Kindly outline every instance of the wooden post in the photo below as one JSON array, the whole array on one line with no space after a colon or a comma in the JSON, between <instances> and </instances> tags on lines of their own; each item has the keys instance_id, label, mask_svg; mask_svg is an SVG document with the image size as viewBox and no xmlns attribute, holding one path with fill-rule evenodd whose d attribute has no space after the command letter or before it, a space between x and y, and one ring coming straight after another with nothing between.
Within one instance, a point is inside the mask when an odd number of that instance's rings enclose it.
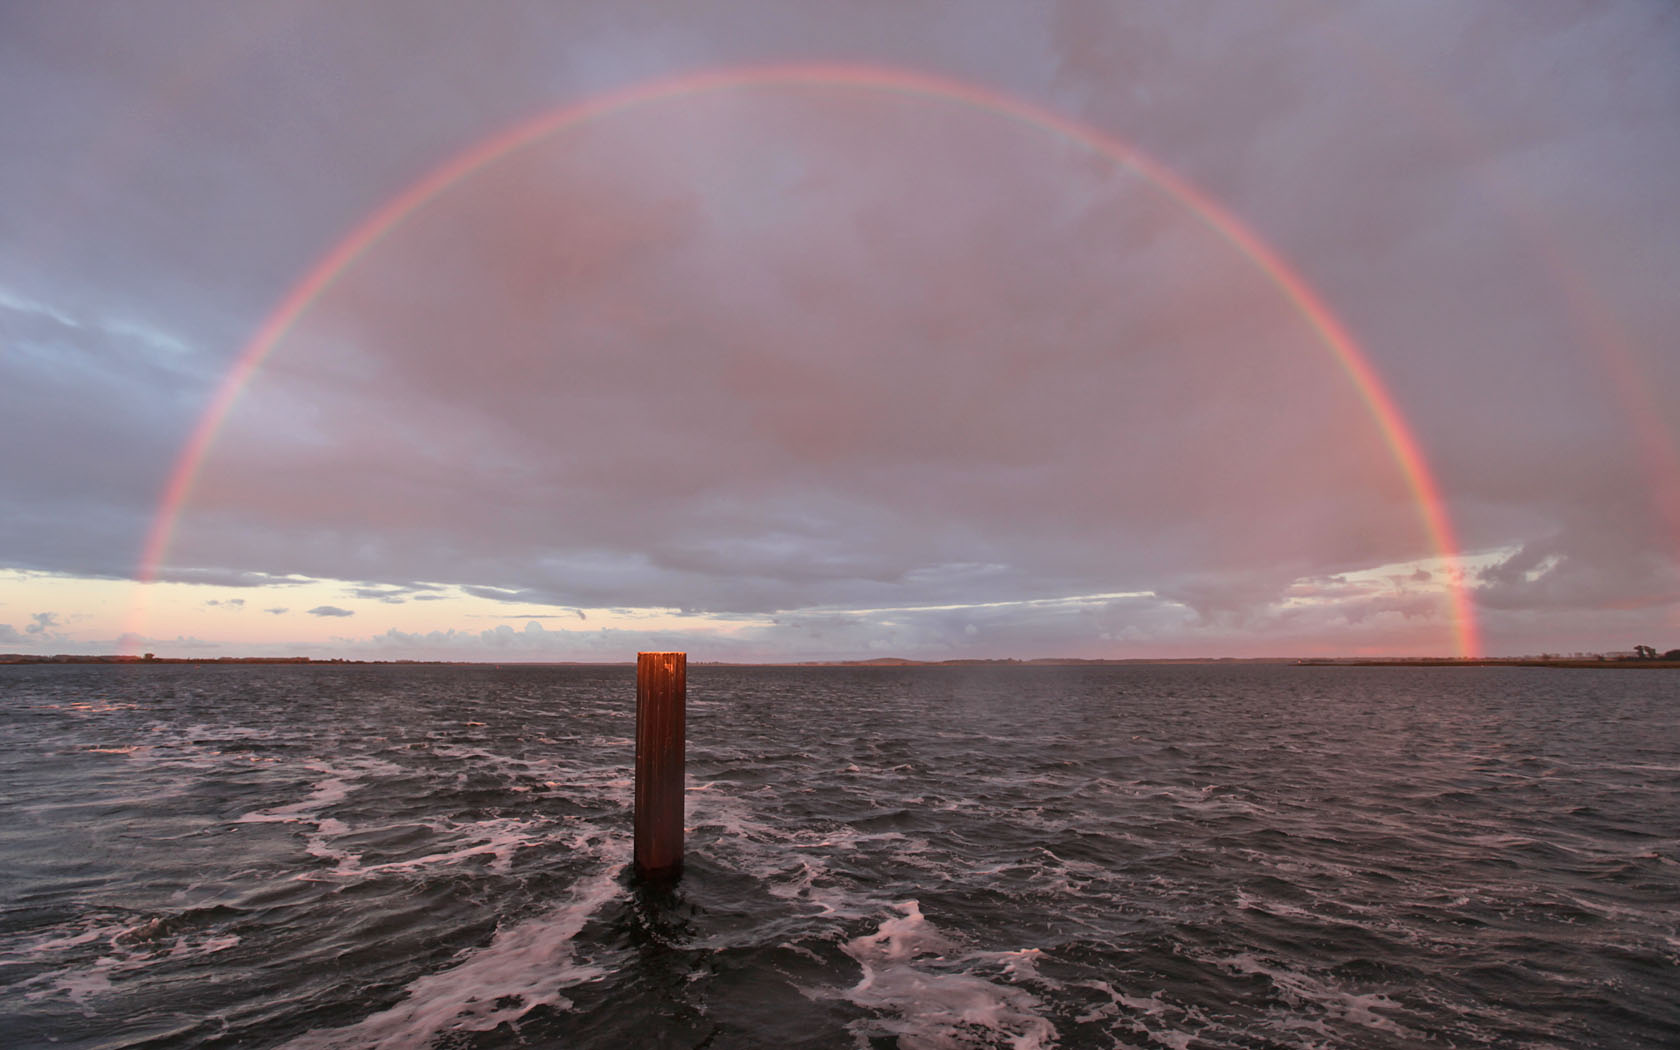
<instances>
[{"instance_id":1,"label":"wooden post","mask_svg":"<svg viewBox=\"0 0 1680 1050\"><path fill-rule=\"evenodd\" d=\"M634 867L637 874L646 879L673 880L681 875L684 833L686 652L642 652L638 654L637 683L636 759L634 797Z\"/></svg>"}]
</instances>

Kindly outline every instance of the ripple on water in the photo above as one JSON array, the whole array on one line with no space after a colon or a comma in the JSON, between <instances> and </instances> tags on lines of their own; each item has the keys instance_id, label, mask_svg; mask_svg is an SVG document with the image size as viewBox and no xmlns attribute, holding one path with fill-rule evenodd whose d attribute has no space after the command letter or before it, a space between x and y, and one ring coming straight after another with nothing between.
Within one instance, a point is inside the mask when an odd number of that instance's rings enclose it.
<instances>
[{"instance_id":1,"label":"ripple on water","mask_svg":"<svg viewBox=\"0 0 1680 1050\"><path fill-rule=\"evenodd\" d=\"M7 697L19 716L0 753L10 792L0 800L0 855L10 882L0 929L0 1004L23 1047L678 1045L852 1047L1666 1046L1679 1044L1680 738L1661 676L1476 674L1410 669L1208 667L1018 669L959 676L942 669L727 669L691 668L687 873L673 892L636 885L626 872L633 682L624 668L16 668Z\"/></svg>"}]
</instances>

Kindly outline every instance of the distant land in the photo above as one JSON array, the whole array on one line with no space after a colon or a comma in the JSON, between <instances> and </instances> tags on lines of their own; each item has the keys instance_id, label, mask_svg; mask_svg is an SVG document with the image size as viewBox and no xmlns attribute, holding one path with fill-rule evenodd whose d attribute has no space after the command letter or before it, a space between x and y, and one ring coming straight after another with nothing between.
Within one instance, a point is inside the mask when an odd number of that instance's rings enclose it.
<instances>
[{"instance_id":1,"label":"distant land","mask_svg":"<svg viewBox=\"0 0 1680 1050\"><path fill-rule=\"evenodd\" d=\"M860 660L771 662L690 661L696 667L864 668L961 667L1044 667L1239 664L1311 666L1458 667L1516 666L1522 667L1647 669L1680 668L1680 650L1671 650L1659 656L1644 656L1633 653L1588 654L1466 658L1450 657L1274 657L1240 658L1233 657L1101 659L1073 658L915 660L893 657ZM0 653L0 665L75 664L204 664L345 666L350 665L512 666L634 666L635 661L461 661L401 659L387 660L258 656L182 657L116 654L36 654Z\"/></svg>"}]
</instances>

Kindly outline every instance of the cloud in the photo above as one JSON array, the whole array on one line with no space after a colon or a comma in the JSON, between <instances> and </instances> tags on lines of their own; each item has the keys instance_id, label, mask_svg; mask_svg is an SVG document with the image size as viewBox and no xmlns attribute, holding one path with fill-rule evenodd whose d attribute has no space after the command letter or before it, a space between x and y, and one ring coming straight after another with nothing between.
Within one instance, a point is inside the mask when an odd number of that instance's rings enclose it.
<instances>
[{"instance_id":1,"label":"cloud","mask_svg":"<svg viewBox=\"0 0 1680 1050\"><path fill-rule=\"evenodd\" d=\"M229 599L209 599L204 603L208 606L214 607L219 606L236 610L242 609L246 601L242 598L231 598Z\"/></svg>"},{"instance_id":2,"label":"cloud","mask_svg":"<svg viewBox=\"0 0 1680 1050\"><path fill-rule=\"evenodd\" d=\"M1595 558L1589 549L1573 548L1559 540L1528 542L1506 559L1481 572L1475 594L1478 605L1491 610L1552 610L1585 614L1612 609L1664 609L1680 603L1680 575L1673 563L1655 552L1637 552L1633 557Z\"/></svg>"},{"instance_id":3,"label":"cloud","mask_svg":"<svg viewBox=\"0 0 1680 1050\"><path fill-rule=\"evenodd\" d=\"M1428 587L1366 590L1358 573L1436 554L1388 435L1315 325L1208 215L1130 165L1042 127L912 92L811 85L685 92L588 121L473 171L361 253L297 317L220 429L178 521L159 580L250 587L353 579L348 596L394 605L462 593L527 607L653 607L769 621L854 645L1050 645L1050 626L1117 645L1288 643L1317 629L1362 646L1386 623L1398 644L1450 634ZM22 101L0 177L10 223L0 254L0 327L16 409L0 421L0 443L43 452L1 458L0 565L130 579L174 465L228 369L290 286L369 212L451 154L543 108L678 71L822 54L953 74L1112 132L1234 213L1345 321L1431 461L1464 548L1512 552L1473 581L1494 638L1551 637L1571 612L1661 627L1679 602L1666 416L1640 428L1622 374L1656 406L1680 396L1680 358L1665 351L1680 314L1667 282L1680 240L1680 147L1657 100L1680 92L1676 24L1651 6L1611 5L1566 16L1351 2L1331 12L1235 8L1192 24L1170 8L1074 2L988 9L986 32L954 33L947 3L786 10L747 0L728 16L686 7L658 19L560 6L421 21L394 47L384 6L307 9L286 25L304 48L274 47L274 25L186 7L82 17L48 5L11 19L0 47L0 91ZM1157 595L1104 610L1041 605L955 624L934 610L848 624L800 617L821 610L1002 603L1120 591ZM1620 71L1588 92L1554 73L1559 65ZM334 180L294 177L330 159ZM233 57L182 68L180 53ZM155 102L164 81L191 105Z\"/></svg>"},{"instance_id":4,"label":"cloud","mask_svg":"<svg viewBox=\"0 0 1680 1050\"><path fill-rule=\"evenodd\" d=\"M32 622L24 628L26 633L32 635L41 635L48 634L58 625L57 614L52 612L33 613Z\"/></svg>"},{"instance_id":5,"label":"cloud","mask_svg":"<svg viewBox=\"0 0 1680 1050\"><path fill-rule=\"evenodd\" d=\"M0 643L13 644L24 644L33 640L24 634L20 633L11 624L0 624Z\"/></svg>"},{"instance_id":6,"label":"cloud","mask_svg":"<svg viewBox=\"0 0 1680 1050\"><path fill-rule=\"evenodd\" d=\"M516 647L527 648L543 648L550 641L549 634L537 620L529 620L522 631L517 631L506 623L480 632L480 639L487 644L500 648Z\"/></svg>"},{"instance_id":7,"label":"cloud","mask_svg":"<svg viewBox=\"0 0 1680 1050\"><path fill-rule=\"evenodd\" d=\"M441 589L438 585L414 583L410 584L398 584L385 583L351 587L349 593L354 597L384 602L390 604L400 604L408 600L440 599L447 596L428 592L435 592Z\"/></svg>"},{"instance_id":8,"label":"cloud","mask_svg":"<svg viewBox=\"0 0 1680 1050\"><path fill-rule=\"evenodd\" d=\"M421 650L431 655L458 646L460 642L469 637L452 629L423 632L405 632L395 628L391 628L382 634L374 636L366 643L376 647L409 650Z\"/></svg>"},{"instance_id":9,"label":"cloud","mask_svg":"<svg viewBox=\"0 0 1680 1050\"><path fill-rule=\"evenodd\" d=\"M265 612L276 615L281 615L286 613L289 611L288 607L272 607L264 609Z\"/></svg>"},{"instance_id":10,"label":"cloud","mask_svg":"<svg viewBox=\"0 0 1680 1050\"><path fill-rule=\"evenodd\" d=\"M488 174L473 192L395 232L380 266L344 276L289 352L291 372L251 396L198 489L206 528L182 527L181 549L209 562L267 558L265 535L300 529L315 539L279 547L289 567L343 577L360 551L379 549L384 576L409 578L440 566L470 594L523 604L672 606L711 612L770 612L808 605L1015 597L1164 584L1191 548L1224 545L1207 570L1314 557L1327 567L1418 551L1424 538L1379 437L1273 292L1225 244L1076 153L1047 164L1039 141L986 117L962 118L929 144L920 107L869 101L858 107L783 103L771 95L649 116L661 137L587 136ZM723 128L786 156L786 175L731 168L717 190L692 180ZM500 350L470 366L455 349L496 316ZM1228 504L1249 505L1242 550L1208 532ZM737 196L772 202L777 222L740 225ZM276 434L263 421L298 419L303 404L320 405L308 430ZM1155 244L1163 264L1153 271L1113 244ZM499 477L460 468L461 455L503 464ZM1319 411L1279 416L1273 404L1310 400ZM565 493L565 529L556 529L549 493ZM992 180L960 178L990 157ZM718 257L744 260L738 273L717 272ZM414 419L450 440L422 441ZM679 383L649 384L674 364ZM1327 489L1360 497L1317 504ZM322 498L290 496L302 484Z\"/></svg>"},{"instance_id":11,"label":"cloud","mask_svg":"<svg viewBox=\"0 0 1680 1050\"><path fill-rule=\"evenodd\" d=\"M46 446L30 441L42 454L0 456L0 485L8 494L9 511L0 527L0 551L10 566L61 571L75 564L79 574L117 577L133 575L134 536L144 531L176 446L187 436L194 395L207 388L207 377L193 374L178 358L160 351L154 339L98 317L76 317L50 303L35 301L0 283L0 344L6 347L9 408L0 426L0 442L12 447L30 435L59 434Z\"/></svg>"},{"instance_id":12,"label":"cloud","mask_svg":"<svg viewBox=\"0 0 1680 1050\"><path fill-rule=\"evenodd\" d=\"M238 570L215 568L165 568L158 571L153 578L159 582L169 582L240 588L301 585L311 582L307 577L289 573L279 574L250 570Z\"/></svg>"},{"instance_id":13,"label":"cloud","mask_svg":"<svg viewBox=\"0 0 1680 1050\"><path fill-rule=\"evenodd\" d=\"M346 617L354 615L353 611L330 605L321 605L307 610L308 614L320 617Z\"/></svg>"},{"instance_id":14,"label":"cloud","mask_svg":"<svg viewBox=\"0 0 1680 1050\"><path fill-rule=\"evenodd\" d=\"M528 589L509 588L474 585L463 585L459 588L468 595L496 601L530 603L541 604L546 597L539 592Z\"/></svg>"}]
</instances>

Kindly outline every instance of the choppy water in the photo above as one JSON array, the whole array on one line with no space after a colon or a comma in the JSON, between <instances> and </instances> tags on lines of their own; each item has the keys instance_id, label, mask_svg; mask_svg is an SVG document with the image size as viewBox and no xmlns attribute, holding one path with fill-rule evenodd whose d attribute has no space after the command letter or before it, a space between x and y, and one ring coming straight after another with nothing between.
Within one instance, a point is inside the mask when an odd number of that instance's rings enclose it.
<instances>
[{"instance_id":1,"label":"choppy water","mask_svg":"<svg viewBox=\"0 0 1680 1050\"><path fill-rule=\"evenodd\" d=\"M627 884L633 673L629 668L0 667L0 890L0 1042L9 1047L1362 1047L1668 1047L1680 1045L1680 676L1665 672L1213 666L1061 669L690 669L688 870L672 894Z\"/></svg>"}]
</instances>

